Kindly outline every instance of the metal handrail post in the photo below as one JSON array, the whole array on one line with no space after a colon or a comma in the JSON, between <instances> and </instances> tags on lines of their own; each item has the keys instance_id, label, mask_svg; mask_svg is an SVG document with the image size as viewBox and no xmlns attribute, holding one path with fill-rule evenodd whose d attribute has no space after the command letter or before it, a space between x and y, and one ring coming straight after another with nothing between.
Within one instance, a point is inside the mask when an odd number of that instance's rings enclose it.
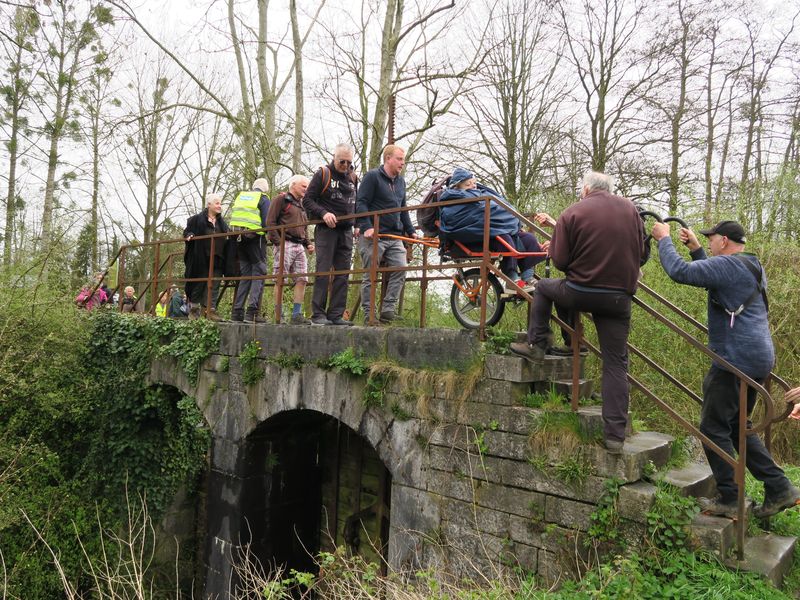
<instances>
[{"instance_id":1,"label":"metal handrail post","mask_svg":"<svg viewBox=\"0 0 800 600\"><path fill-rule=\"evenodd\" d=\"M208 277L206 281L207 286L206 299L207 300L205 314L208 319L210 312L212 303L214 271L215 249L215 237L211 237L210 253L209 262Z\"/></svg>"},{"instance_id":2,"label":"metal handrail post","mask_svg":"<svg viewBox=\"0 0 800 600\"><path fill-rule=\"evenodd\" d=\"M425 328L426 324L426 314L427 296L428 278L427 274L428 266L428 246L423 246L422 251L422 275L420 285L421 296L420 299L420 328Z\"/></svg>"},{"instance_id":3,"label":"metal handrail post","mask_svg":"<svg viewBox=\"0 0 800 600\"><path fill-rule=\"evenodd\" d=\"M571 335L572 355L572 391L571 408L576 413L579 407L580 393L579 385L580 381L580 342L583 337L583 326L580 312L576 311L574 317L574 330Z\"/></svg>"},{"instance_id":4,"label":"metal handrail post","mask_svg":"<svg viewBox=\"0 0 800 600\"><path fill-rule=\"evenodd\" d=\"M161 244L157 243L154 248L153 273L151 296L151 307L149 311L153 316L155 314L156 306L160 299L158 287L160 264L160 250Z\"/></svg>"},{"instance_id":5,"label":"metal handrail post","mask_svg":"<svg viewBox=\"0 0 800 600\"><path fill-rule=\"evenodd\" d=\"M738 487L737 504L737 521L736 525L737 541L737 560L744 560L745 514L745 471L747 450L746 445L748 410L748 384L741 378L739 384L739 420L738 443L738 453L735 478Z\"/></svg>"},{"instance_id":6,"label":"metal handrail post","mask_svg":"<svg viewBox=\"0 0 800 600\"><path fill-rule=\"evenodd\" d=\"M278 250L279 256L279 262L277 276L275 283L276 289L275 296L276 300L275 305L275 323L278 324L281 322L282 310L282 301L283 291L285 251L286 231L285 227L280 228L280 245Z\"/></svg>"},{"instance_id":7,"label":"metal handrail post","mask_svg":"<svg viewBox=\"0 0 800 600\"><path fill-rule=\"evenodd\" d=\"M369 275L370 279L369 318L369 325L375 325L375 302L377 293L376 288L379 257L379 245L378 241L379 225L379 218L377 214L373 216L372 252Z\"/></svg>"},{"instance_id":8,"label":"metal handrail post","mask_svg":"<svg viewBox=\"0 0 800 600\"><path fill-rule=\"evenodd\" d=\"M486 340L486 300L488 293L488 280L489 250L490 218L490 209L491 205L488 198L484 200L485 208L484 207L483 239L483 254L481 262L480 271L481 286L479 294L480 302L480 309L479 338L482 342Z\"/></svg>"}]
</instances>

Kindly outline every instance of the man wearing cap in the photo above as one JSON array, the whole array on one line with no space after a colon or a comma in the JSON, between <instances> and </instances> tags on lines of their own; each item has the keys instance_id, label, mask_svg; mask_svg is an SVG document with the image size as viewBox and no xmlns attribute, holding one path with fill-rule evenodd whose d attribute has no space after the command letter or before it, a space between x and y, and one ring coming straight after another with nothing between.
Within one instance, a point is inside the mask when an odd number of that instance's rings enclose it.
<instances>
[{"instance_id":1,"label":"man wearing cap","mask_svg":"<svg viewBox=\"0 0 800 600\"><path fill-rule=\"evenodd\" d=\"M759 383L763 383L774 365L775 355L769 329L765 273L756 256L744 252L746 238L744 228L736 221L721 221L715 227L699 232L707 237L712 256L708 258L693 232L685 227L680 230L679 238L689 249L692 262L687 262L680 257L671 241L669 224L655 223L651 234L658 243L660 261L667 274L676 282L708 289L708 346L716 354ZM739 379L723 365L713 362L704 380L700 431L730 455L734 455L738 444L739 402ZM757 434L746 436L746 465L755 478L763 482L765 489L765 502L753 510L756 517L768 517L800 502L800 490L793 486L775 462ZM713 451L705 447L706 456L717 484L718 494L715 498L700 498L701 509L708 514L736 517L738 491L733 468ZM748 417L756 399L756 391L748 386ZM753 427L749 419L746 427Z\"/></svg>"},{"instance_id":2,"label":"man wearing cap","mask_svg":"<svg viewBox=\"0 0 800 600\"><path fill-rule=\"evenodd\" d=\"M267 273L265 236L263 231L255 231L266 227L270 201L267 195L270 186L265 178L259 178L253 182L253 191L240 192L234 201L230 222L231 228L241 232L237 239L237 250L241 277L264 277ZM244 321L262 323L266 321L260 314L260 306L264 285L263 279L244 279L239 281L231 316L232 321ZM247 301L246 313L244 308Z\"/></svg>"},{"instance_id":3,"label":"man wearing cap","mask_svg":"<svg viewBox=\"0 0 800 600\"><path fill-rule=\"evenodd\" d=\"M402 173L405 157L405 150L399 146L387 145L383 152L383 165L369 171L364 177L358 191L356 209L357 213L395 208L406 206L406 185ZM374 230L373 217L366 217L359 219L358 226L363 233L358 243L363 268L369 270L374 260L378 263L384 262L387 267L407 267L406 251L402 240L386 237L378 238L376 251L373 255L374 237L381 235L415 237L415 231L408 212L396 212L379 216L378 231ZM397 318L396 307L406 275L405 271L395 271L384 275L387 279L386 291L379 316L380 323L389 323ZM361 291L361 302L365 318L365 323L369 323L371 286L370 272L366 272L363 277Z\"/></svg>"},{"instance_id":4,"label":"man wearing cap","mask_svg":"<svg viewBox=\"0 0 800 600\"><path fill-rule=\"evenodd\" d=\"M630 327L632 297L637 287L640 268L647 258L643 224L634 203L612 193L614 179L603 173L589 171L584 175L580 201L567 208L555 222L544 213L537 215L537 222L555 227L549 250L554 265L565 274L565 278L540 280L531 306L527 342L511 343L510 350L534 362L540 362L548 355L563 355L562 349L553 346L549 323L554 302L560 319L572 326L574 311L591 313L597 331L602 361L602 411L605 447L610 453L620 454L623 450L628 417L629 398L627 341Z\"/></svg>"}]
</instances>

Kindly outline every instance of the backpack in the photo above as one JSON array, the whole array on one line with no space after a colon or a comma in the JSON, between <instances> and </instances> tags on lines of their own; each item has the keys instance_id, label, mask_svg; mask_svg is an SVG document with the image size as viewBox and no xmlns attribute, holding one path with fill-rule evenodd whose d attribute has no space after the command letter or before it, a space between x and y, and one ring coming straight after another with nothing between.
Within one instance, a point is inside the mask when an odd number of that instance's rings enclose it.
<instances>
[{"instance_id":1,"label":"backpack","mask_svg":"<svg viewBox=\"0 0 800 600\"><path fill-rule=\"evenodd\" d=\"M329 166L323 166L319 168L322 172L322 187L319 193L320 197L327 190L330 184L331 180L331 172ZM348 178L351 182L355 188L357 184L358 179L353 169L348 170Z\"/></svg>"},{"instance_id":2,"label":"backpack","mask_svg":"<svg viewBox=\"0 0 800 600\"><path fill-rule=\"evenodd\" d=\"M434 180L432 186L420 204L420 208L417 211L417 224L422 230L425 236L431 237L439 235L439 228L437 224L439 217L439 208L435 205L444 189L449 183L450 177L447 176L438 180Z\"/></svg>"}]
</instances>

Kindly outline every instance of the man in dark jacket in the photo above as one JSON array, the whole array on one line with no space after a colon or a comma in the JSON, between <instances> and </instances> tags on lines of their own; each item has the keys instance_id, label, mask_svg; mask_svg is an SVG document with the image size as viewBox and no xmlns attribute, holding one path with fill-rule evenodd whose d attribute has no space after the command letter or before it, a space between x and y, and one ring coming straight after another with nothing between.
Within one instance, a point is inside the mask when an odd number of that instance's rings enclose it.
<instances>
[{"instance_id":1,"label":"man in dark jacket","mask_svg":"<svg viewBox=\"0 0 800 600\"><path fill-rule=\"evenodd\" d=\"M769 329L766 294L766 278L761 265L754 255L743 252L746 241L744 228L736 221L722 221L711 229L699 232L708 237L712 257L708 258L693 232L685 227L680 230L680 238L690 251L692 262L686 262L677 252L670 237L669 224L658 223L653 227L652 236L658 241L659 257L665 272L676 282L708 289L708 345L712 351L757 382L762 384L774 366L775 354ZM731 456L735 454L739 437L739 378L724 365L714 362L704 380L700 431ZM767 517L800 502L800 490L794 487L774 461L758 435L753 433L746 436L746 464L753 476L765 484L765 502L753 510L757 517ZM700 498L699 502L704 513L734 518L737 514L738 487L735 481L733 467L713 451L703 446L717 485L718 495L714 498ZM747 406L748 418L756 399L756 389L747 386ZM752 422L747 418L747 428L752 428Z\"/></svg>"},{"instance_id":2,"label":"man in dark jacket","mask_svg":"<svg viewBox=\"0 0 800 600\"><path fill-rule=\"evenodd\" d=\"M265 228L270 201L267 195L269 185L266 179L260 178L253 183L253 190L240 192L235 199L230 217L231 227L242 232L237 238L237 252L241 277L255 276L259 279L246 279L239 281L230 319L234 321L244 321L262 323L266 320L259 314L264 285L264 277L267 273L265 232L259 230ZM245 302L248 306L245 312Z\"/></svg>"},{"instance_id":3,"label":"man in dark jacket","mask_svg":"<svg viewBox=\"0 0 800 600\"><path fill-rule=\"evenodd\" d=\"M555 222L543 212L535 218L541 224L555 227L549 250L554 265L567 276L563 279L542 279L537 284L530 315L527 343L511 343L511 350L535 362L542 361L546 354L564 354L563 349L551 347L552 334L548 326L554 301L560 318L572 326L572 314L576 311L591 313L598 335L602 361L602 410L605 446L612 453L621 454L627 425L629 398L627 341L630 327L631 299L636 290L641 265L646 261L645 238L642 221L633 203L611 193L614 179L602 173L588 172L584 178L580 201L567 208Z\"/></svg>"},{"instance_id":4,"label":"man in dark jacket","mask_svg":"<svg viewBox=\"0 0 800 600\"><path fill-rule=\"evenodd\" d=\"M353 236L358 234L358 230L353 230L353 220L340 218L354 213L358 180L352 167L353 151L346 143L335 146L332 162L315 173L309 184L302 203L309 219L325 221L315 226L314 243L317 257L316 264L317 273L351 269ZM312 298L312 325L353 325L342 317L346 306L348 274L339 274L332 277L330 300L328 296L329 276L320 274L315 277Z\"/></svg>"},{"instance_id":5,"label":"man in dark jacket","mask_svg":"<svg viewBox=\"0 0 800 600\"><path fill-rule=\"evenodd\" d=\"M405 150L399 146L387 145L383 153L383 165L367 172L358 190L356 210L357 213L402 207L406 206L406 188L404 178L401 174L405 159ZM358 243L363 268L369 269L374 261L380 264L382 260L387 267L405 267L407 263L403 241L386 237L378 240L376 252L373 238L382 234L416 236L408 212L398 212L380 216L378 231L373 230L374 222L371 217L360 219L358 225L363 234ZM386 293L383 299L379 319L382 323L389 323L396 318L396 306L405 278L405 271L396 271L384 275L387 279ZM366 323L370 323L372 314L370 302L371 288L370 272L366 272L362 278L361 301Z\"/></svg>"},{"instance_id":6,"label":"man in dark jacket","mask_svg":"<svg viewBox=\"0 0 800 600\"><path fill-rule=\"evenodd\" d=\"M193 237L229 232L228 226L222 216L222 196L217 193L212 193L207 196L206 208L200 213L189 218L183 234L186 241L184 258L185 268L185 278L207 278L209 274L209 263L211 259L211 239L194 240ZM208 296L207 281L187 281L185 287L188 299L191 304L189 319L195 319L201 316L201 305L205 308L206 316L211 320L220 321L221 317L216 313L216 304L220 282L224 273L228 238L224 237L214 239L213 277L211 297L211 306L206 306Z\"/></svg>"},{"instance_id":7,"label":"man in dark jacket","mask_svg":"<svg viewBox=\"0 0 800 600\"><path fill-rule=\"evenodd\" d=\"M274 252L273 273L277 275L281 267L281 255L283 259L282 268L284 274L297 274L290 280L284 276L284 282L294 287L293 296L293 306L290 324L307 324L311 322L301 313L307 281L307 265L306 252L314 253L314 244L309 243L307 236L306 215L301 203L309 184L308 178L301 175L294 175L289 181L288 192L279 194L271 201L267 218L267 226L286 225L294 225L285 229L283 250L281 247L281 231L276 229L268 232L269 241L276 246ZM276 283L275 290L275 306L279 305L278 287Z\"/></svg>"}]
</instances>

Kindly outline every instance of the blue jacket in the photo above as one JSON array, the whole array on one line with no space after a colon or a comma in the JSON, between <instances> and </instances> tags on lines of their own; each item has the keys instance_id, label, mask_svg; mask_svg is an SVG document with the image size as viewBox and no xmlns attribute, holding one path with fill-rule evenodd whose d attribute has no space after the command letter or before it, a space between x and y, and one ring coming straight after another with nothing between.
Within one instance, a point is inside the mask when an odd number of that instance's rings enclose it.
<instances>
[{"instance_id":1,"label":"blue jacket","mask_svg":"<svg viewBox=\"0 0 800 600\"><path fill-rule=\"evenodd\" d=\"M483 240L485 209L485 200L468 204L444 206L440 208L440 230L446 237L464 242L479 242ZM516 235L521 227L518 218L492 200L490 204L490 239L496 236L505 234ZM483 186L478 188L465 190L446 188L440 196L438 201L473 198L488 196L500 197L495 191Z\"/></svg>"},{"instance_id":2,"label":"blue jacket","mask_svg":"<svg viewBox=\"0 0 800 600\"><path fill-rule=\"evenodd\" d=\"M754 379L762 379L766 377L774 365L775 359L774 349L769 329L766 306L760 295L736 317L731 328L731 319L724 309L711 301L711 295L724 306L733 309L745 303L758 286L754 276L741 259L731 255L716 256L708 258L702 248L691 253L692 263L686 262L679 255L669 237L663 237L658 244L660 262L668 274L675 282L706 288L709 292L708 309L708 345L710 349ZM764 283L763 269L755 256L748 254L742 254L761 270Z\"/></svg>"},{"instance_id":3,"label":"blue jacket","mask_svg":"<svg viewBox=\"0 0 800 600\"><path fill-rule=\"evenodd\" d=\"M367 172L360 184L357 193L356 212L359 213L406 206L406 188L405 181L402 175L392 178L385 172L382 166ZM398 235L413 235L415 231L408 212L383 215L379 218L379 233L388 233ZM373 227L372 218L359 218L357 224L362 232Z\"/></svg>"}]
</instances>

